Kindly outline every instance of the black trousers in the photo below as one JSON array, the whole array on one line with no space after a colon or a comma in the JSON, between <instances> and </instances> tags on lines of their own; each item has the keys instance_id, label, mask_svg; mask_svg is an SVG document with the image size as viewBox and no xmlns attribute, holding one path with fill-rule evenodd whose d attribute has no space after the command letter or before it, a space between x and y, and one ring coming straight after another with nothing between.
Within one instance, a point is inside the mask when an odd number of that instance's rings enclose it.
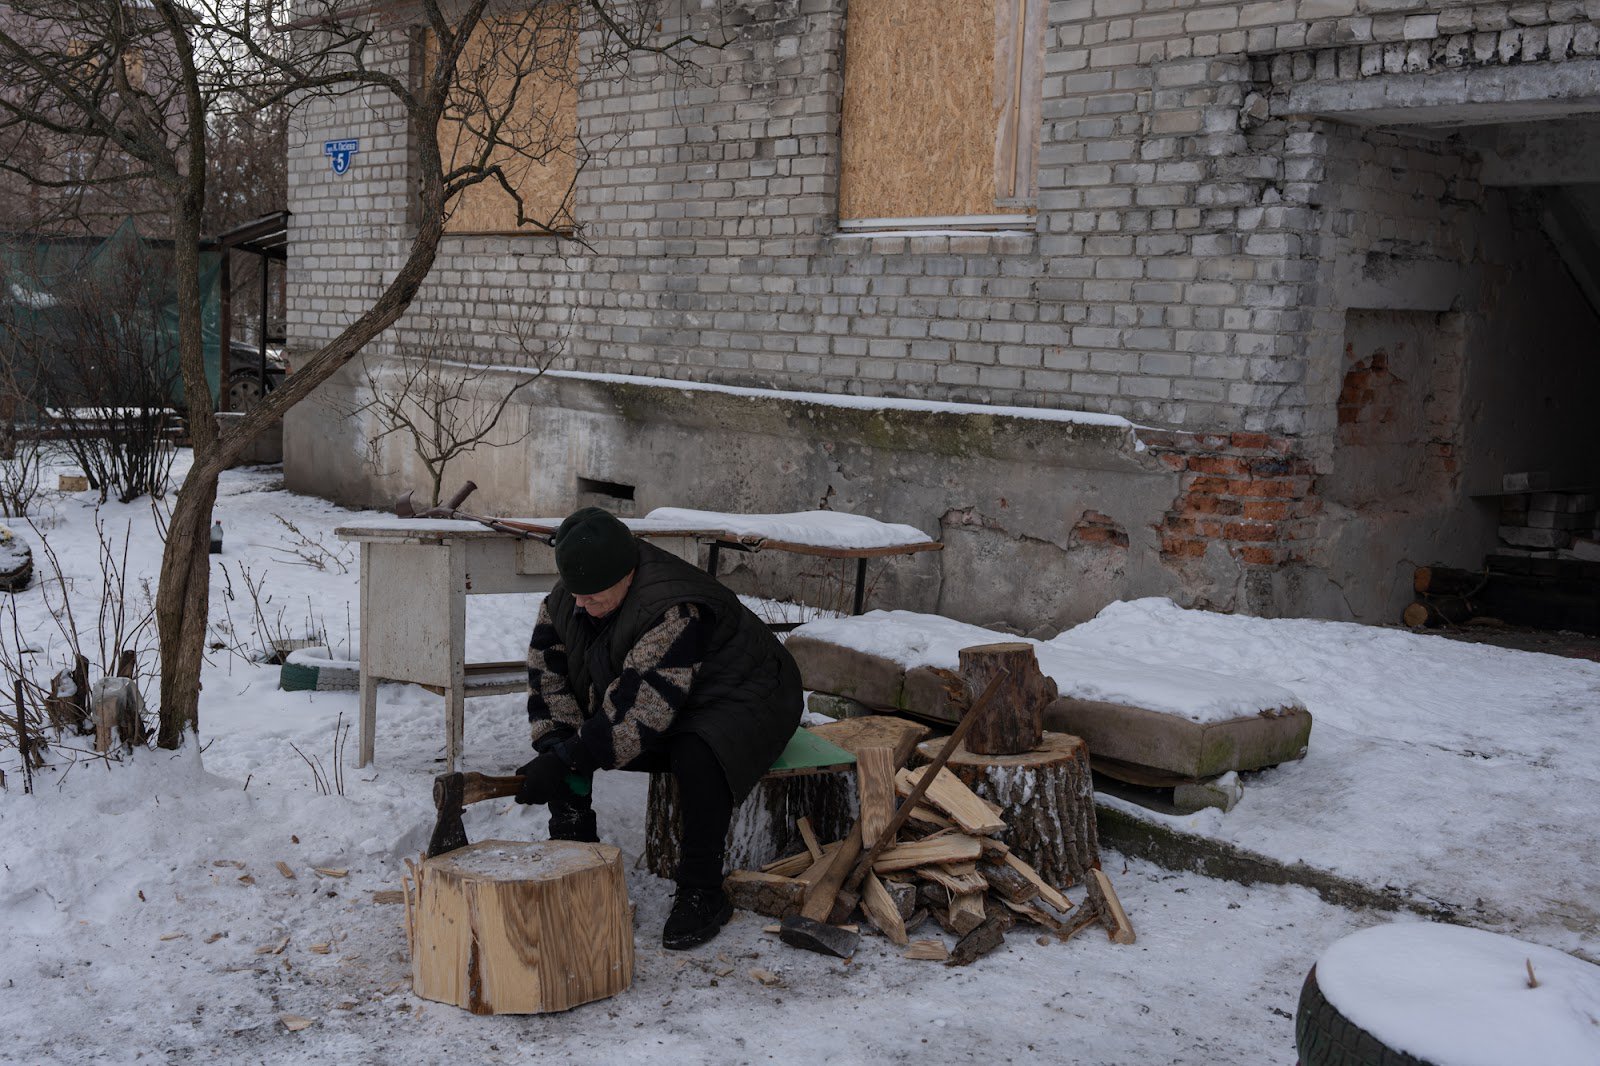
<instances>
[{"instance_id":1,"label":"black trousers","mask_svg":"<svg viewBox=\"0 0 1600 1066\"><path fill-rule=\"evenodd\" d=\"M733 811L733 800L722 766L709 745L695 734L670 734L659 749L642 755L620 769L631 772L670 773L676 778L683 827L679 863L675 879L679 887L712 889L721 887L726 839ZM548 804L553 819L558 816L576 817L592 811L592 795L578 795L566 790Z\"/></svg>"}]
</instances>

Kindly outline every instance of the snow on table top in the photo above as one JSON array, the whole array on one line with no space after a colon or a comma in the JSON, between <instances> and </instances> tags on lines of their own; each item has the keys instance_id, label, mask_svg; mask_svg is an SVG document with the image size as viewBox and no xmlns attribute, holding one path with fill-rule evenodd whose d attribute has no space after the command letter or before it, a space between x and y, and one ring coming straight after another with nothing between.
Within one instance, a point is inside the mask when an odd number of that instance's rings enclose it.
<instances>
[{"instance_id":1,"label":"snow on table top","mask_svg":"<svg viewBox=\"0 0 1600 1066\"><path fill-rule=\"evenodd\" d=\"M1422 922L1389 924L1362 930L1335 942L1316 963L1317 982L1326 1000L1348 1019L1394 1049L1439 1066L1501 1066L1508 1063L1537 1063L1541 1066L1592 1066L1600 1061L1600 968L1550 948L1471 928ZM1539 986L1527 985L1530 964Z\"/></svg>"},{"instance_id":2,"label":"snow on table top","mask_svg":"<svg viewBox=\"0 0 1600 1066\"><path fill-rule=\"evenodd\" d=\"M669 507L661 507L650 511L646 518L682 528L713 527L738 538L755 537L822 548L847 549L885 548L934 543L927 535L914 526L884 522L865 516L833 511L818 510L777 514L737 514Z\"/></svg>"},{"instance_id":3,"label":"snow on table top","mask_svg":"<svg viewBox=\"0 0 1600 1066\"><path fill-rule=\"evenodd\" d=\"M630 530L645 536L690 531L708 536L726 534L736 537L757 537L828 549L851 550L933 544L925 533L910 525L886 523L865 516L829 511L816 511L766 515L746 515L665 507L655 509L643 518L621 518ZM486 525L470 520L388 516L339 527L338 533L345 536L397 532L437 535L468 533L494 535ZM564 519L560 517L527 518L510 517L500 520L556 529Z\"/></svg>"},{"instance_id":4,"label":"snow on table top","mask_svg":"<svg viewBox=\"0 0 1600 1066\"><path fill-rule=\"evenodd\" d=\"M396 516L385 516L340 526L336 531L340 536L353 537L369 533L405 532L420 535L443 535L469 533L493 536L498 533L478 521L455 519L421 518L403 518ZM631 531L644 535L689 532L711 535L721 531L720 525L669 523L650 518L621 518ZM517 517L495 516L496 520L530 525L554 530L560 526L564 517Z\"/></svg>"},{"instance_id":5,"label":"snow on table top","mask_svg":"<svg viewBox=\"0 0 1600 1066\"><path fill-rule=\"evenodd\" d=\"M1073 637L1076 629L1047 642L1015 637L944 617L905 611L874 611L858 617L816 621L796 629L795 633L890 659L909 668L921 666L957 669L960 649L977 644L1019 640L1033 645L1042 671L1054 679L1062 696L1136 706L1205 723L1252 716L1263 710L1297 706L1301 703L1289 689L1246 676L1231 676L1186 665L1159 665Z\"/></svg>"}]
</instances>

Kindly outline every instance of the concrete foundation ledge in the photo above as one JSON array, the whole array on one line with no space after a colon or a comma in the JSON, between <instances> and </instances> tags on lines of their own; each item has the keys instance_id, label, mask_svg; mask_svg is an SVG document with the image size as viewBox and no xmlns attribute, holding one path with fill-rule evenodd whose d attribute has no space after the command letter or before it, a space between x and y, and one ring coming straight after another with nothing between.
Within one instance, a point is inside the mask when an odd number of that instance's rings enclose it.
<instances>
[{"instance_id":1,"label":"concrete foundation ledge","mask_svg":"<svg viewBox=\"0 0 1600 1066\"><path fill-rule=\"evenodd\" d=\"M1100 844L1130 857L1140 858L1162 867L1245 884L1296 885L1310 889L1328 902L1340 906L1411 912L1436 920L1482 924L1486 915L1476 910L1470 915L1455 905L1410 893L1392 886L1374 887L1301 862L1285 862L1240 847L1232 843L1183 832L1172 827L1143 819L1121 808L1097 800L1097 827Z\"/></svg>"},{"instance_id":2,"label":"concrete foundation ledge","mask_svg":"<svg viewBox=\"0 0 1600 1066\"><path fill-rule=\"evenodd\" d=\"M1078 735L1086 741L1091 754L1162 770L1193 779L1212 778L1232 770L1254 770L1301 758L1307 751L1313 720L1306 708L1296 706L1266 709L1253 716L1203 723L1133 706L1062 697L1045 709L1044 728Z\"/></svg>"}]
</instances>

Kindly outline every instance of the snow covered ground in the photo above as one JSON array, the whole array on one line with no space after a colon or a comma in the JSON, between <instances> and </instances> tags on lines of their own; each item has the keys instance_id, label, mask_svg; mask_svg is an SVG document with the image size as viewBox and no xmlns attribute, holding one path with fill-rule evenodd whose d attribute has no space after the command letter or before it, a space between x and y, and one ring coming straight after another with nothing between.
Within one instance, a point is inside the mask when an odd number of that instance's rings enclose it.
<instances>
[{"instance_id":1,"label":"snow covered ground","mask_svg":"<svg viewBox=\"0 0 1600 1066\"><path fill-rule=\"evenodd\" d=\"M741 914L723 935L694 953L664 954L657 945L671 887L636 867L643 836L644 781L633 775L599 775L596 792L603 837L624 849L638 915L638 971L628 993L557 1016L484 1018L410 996L400 906L373 902L423 847L433 819L429 785L443 758L441 701L414 686L382 689L375 766L354 768L354 734L339 765L334 730L356 716L355 693L278 691L278 670L219 648L203 674L202 752L141 751L131 764L109 767L58 746L25 797L14 751L0 758L8 783L0 802L0 1062L518 1062L544 1058L585 1062L992 1061L1107 1063L1293 1062L1293 1012L1303 974L1330 942L1387 917L1332 907L1302 888L1240 886L1104 856L1140 937L1135 946L1113 946L1095 929L1062 946L1017 930L1001 951L965 969L904 960L884 941L868 938L851 964L789 949L761 931L766 919ZM1594 777L1600 673L1560 660L1380 631L1169 611L1149 601L1115 607L1080 631L1134 654L1244 671L1297 692L1318 717L1311 760L1252 779L1240 808L1200 828L1214 835L1462 898L1486 893L1499 928L1565 948L1596 945L1591 919L1592 837L1576 833L1600 808ZM370 516L282 492L275 470L240 470L225 476L219 501L226 550L212 561L215 644L259 644L246 578L263 590L262 617L277 636L324 639L346 654L358 636L354 555L328 531ZM99 575L92 500L81 494L54 501L38 532L16 524L36 550L47 535L74 590L79 625L92 630ZM526 759L526 724L518 698L477 699L468 704L465 765L503 773ZM471 598L468 653L475 659L519 658L534 615L531 597ZM156 519L145 501L99 508L108 534L131 528L127 567L136 599L159 565ZM63 650L40 579L0 619L0 634L58 662ZM545 814L500 801L468 808L471 839L542 839ZM1478 838L1509 857L1477 867L1451 852ZM1549 918L1550 898L1571 901L1580 929ZM322 793L307 758L344 792ZM779 975L775 986L751 978L753 967ZM282 1015L313 1020L291 1032Z\"/></svg>"}]
</instances>

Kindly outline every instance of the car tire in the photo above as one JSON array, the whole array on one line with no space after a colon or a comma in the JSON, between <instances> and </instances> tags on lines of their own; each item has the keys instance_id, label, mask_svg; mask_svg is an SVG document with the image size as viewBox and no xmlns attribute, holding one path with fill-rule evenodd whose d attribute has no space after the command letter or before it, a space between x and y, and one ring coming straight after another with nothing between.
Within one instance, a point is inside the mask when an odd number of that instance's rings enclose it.
<instances>
[{"instance_id":1,"label":"car tire","mask_svg":"<svg viewBox=\"0 0 1600 1066\"><path fill-rule=\"evenodd\" d=\"M247 412L259 404L265 396L265 390L259 374L252 370L236 370L230 374L227 392L226 410L237 412Z\"/></svg>"},{"instance_id":2,"label":"car tire","mask_svg":"<svg viewBox=\"0 0 1600 1066\"><path fill-rule=\"evenodd\" d=\"M1314 965L1303 984L1295 1021L1295 1037L1300 1066L1432 1066L1430 1062L1393 1049L1345 1016L1325 998L1316 982L1316 970Z\"/></svg>"}]
</instances>

